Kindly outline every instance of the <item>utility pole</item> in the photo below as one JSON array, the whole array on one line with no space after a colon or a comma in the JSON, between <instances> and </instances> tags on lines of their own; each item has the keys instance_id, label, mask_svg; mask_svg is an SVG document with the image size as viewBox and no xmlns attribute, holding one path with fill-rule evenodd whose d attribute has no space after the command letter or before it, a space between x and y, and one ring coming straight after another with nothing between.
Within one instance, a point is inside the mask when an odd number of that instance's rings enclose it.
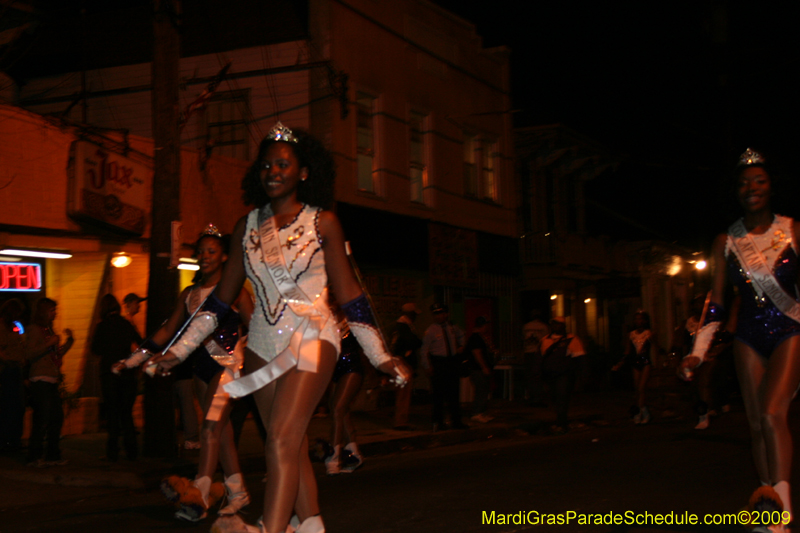
<instances>
[{"instance_id":1,"label":"utility pole","mask_svg":"<svg viewBox=\"0 0 800 533\"><path fill-rule=\"evenodd\" d=\"M180 219L180 146L179 115L180 0L154 0L154 55L152 65L152 105L154 152L154 166L149 271L147 333L152 334L169 315L177 299L179 283L178 271L170 267L171 221ZM176 452L175 427L171 377L146 378L144 405L145 417L143 444L143 455L154 457L173 457Z\"/></svg>"}]
</instances>

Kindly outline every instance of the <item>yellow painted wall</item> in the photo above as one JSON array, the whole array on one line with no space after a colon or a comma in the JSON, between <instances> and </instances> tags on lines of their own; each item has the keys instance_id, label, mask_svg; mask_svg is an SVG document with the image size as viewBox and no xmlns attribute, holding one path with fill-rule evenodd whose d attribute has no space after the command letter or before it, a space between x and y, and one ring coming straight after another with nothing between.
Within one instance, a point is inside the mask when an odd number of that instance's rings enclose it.
<instances>
[{"instance_id":1,"label":"yellow painted wall","mask_svg":"<svg viewBox=\"0 0 800 533\"><path fill-rule=\"evenodd\" d=\"M108 256L103 253L80 253L67 260L48 259L46 264L47 296L57 302L58 306L57 316L54 325L55 331L63 336L63 329L68 328L73 331L75 343L64 359L62 370L65 376L66 389L73 392L81 385L82 381L86 347L95 307L101 288L104 267Z\"/></svg>"}]
</instances>

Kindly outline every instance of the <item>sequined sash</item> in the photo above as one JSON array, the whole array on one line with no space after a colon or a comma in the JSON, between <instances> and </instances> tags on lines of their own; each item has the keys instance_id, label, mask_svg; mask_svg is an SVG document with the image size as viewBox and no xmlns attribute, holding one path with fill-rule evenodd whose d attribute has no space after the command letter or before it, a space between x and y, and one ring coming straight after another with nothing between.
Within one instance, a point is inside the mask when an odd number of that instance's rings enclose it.
<instances>
[{"instance_id":1,"label":"sequined sash","mask_svg":"<svg viewBox=\"0 0 800 533\"><path fill-rule=\"evenodd\" d=\"M730 227L728 232L731 238L731 246L748 278L759 291L769 297L775 306L785 315L800 323L800 304L783 290L752 237L747 231L741 218Z\"/></svg>"},{"instance_id":2,"label":"sequined sash","mask_svg":"<svg viewBox=\"0 0 800 533\"><path fill-rule=\"evenodd\" d=\"M282 298L296 315L304 318L293 333L288 347L262 368L224 386L225 390L234 397L240 397L252 393L276 379L295 366L302 371L317 372L320 349L320 333L332 315L327 304L327 288L313 302L297 284L293 278L286 264L271 209L268 204L260 214L263 218L259 230L262 255L269 274Z\"/></svg>"}]
</instances>

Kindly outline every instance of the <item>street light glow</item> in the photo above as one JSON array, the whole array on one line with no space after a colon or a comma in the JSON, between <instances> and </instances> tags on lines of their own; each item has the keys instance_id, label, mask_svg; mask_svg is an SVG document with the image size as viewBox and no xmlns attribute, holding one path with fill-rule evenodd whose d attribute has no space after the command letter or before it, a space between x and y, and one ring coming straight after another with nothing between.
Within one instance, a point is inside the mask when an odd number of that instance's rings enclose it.
<instances>
[{"instance_id":1,"label":"street light glow","mask_svg":"<svg viewBox=\"0 0 800 533\"><path fill-rule=\"evenodd\" d=\"M132 263L132 258L124 252L120 252L111 259L111 263L114 267L119 268L123 268L128 266Z\"/></svg>"}]
</instances>

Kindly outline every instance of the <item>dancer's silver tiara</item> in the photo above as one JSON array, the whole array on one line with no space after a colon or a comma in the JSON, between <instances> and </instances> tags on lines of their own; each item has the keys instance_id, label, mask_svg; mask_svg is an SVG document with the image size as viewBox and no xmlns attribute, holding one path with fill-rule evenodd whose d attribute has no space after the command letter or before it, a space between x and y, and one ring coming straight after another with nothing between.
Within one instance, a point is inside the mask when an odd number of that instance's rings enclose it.
<instances>
[{"instance_id":1,"label":"dancer's silver tiara","mask_svg":"<svg viewBox=\"0 0 800 533\"><path fill-rule=\"evenodd\" d=\"M293 135L292 130L284 126L279 120L275 125L267 134L266 138L276 141L288 142L297 143L298 139Z\"/></svg>"},{"instance_id":2,"label":"dancer's silver tiara","mask_svg":"<svg viewBox=\"0 0 800 533\"><path fill-rule=\"evenodd\" d=\"M216 225L209 223L205 228L200 234L199 237L202 238L206 236L212 236L221 239L223 236Z\"/></svg>"},{"instance_id":3,"label":"dancer's silver tiara","mask_svg":"<svg viewBox=\"0 0 800 533\"><path fill-rule=\"evenodd\" d=\"M739 165L744 166L757 164L761 164L765 163L764 157L759 153L753 150L748 147L744 153L740 156L739 161Z\"/></svg>"}]
</instances>

